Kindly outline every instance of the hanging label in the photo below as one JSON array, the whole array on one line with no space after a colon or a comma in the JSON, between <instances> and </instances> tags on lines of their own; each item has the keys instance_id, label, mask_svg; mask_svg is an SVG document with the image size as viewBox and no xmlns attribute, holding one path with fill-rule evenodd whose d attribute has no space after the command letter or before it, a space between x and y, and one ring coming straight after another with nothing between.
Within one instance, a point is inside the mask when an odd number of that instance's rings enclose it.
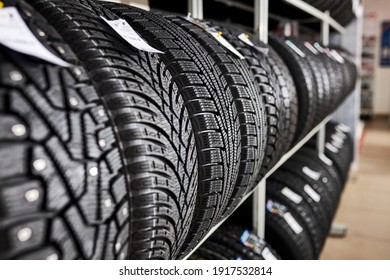
<instances>
[{"instance_id":1,"label":"hanging label","mask_svg":"<svg viewBox=\"0 0 390 280\"><path fill-rule=\"evenodd\" d=\"M319 53L313 46L313 45L308 42L305 42L304 44L314 55L318 55Z\"/></svg>"},{"instance_id":2,"label":"hanging label","mask_svg":"<svg viewBox=\"0 0 390 280\"><path fill-rule=\"evenodd\" d=\"M269 50L268 48L264 48L254 45L254 43L250 40L248 35L244 33L243 33L239 35L238 34L238 38L245 43L250 46L254 48L265 55L267 55L269 54Z\"/></svg>"},{"instance_id":3,"label":"hanging label","mask_svg":"<svg viewBox=\"0 0 390 280\"><path fill-rule=\"evenodd\" d=\"M291 214L291 213L288 212L284 214L284 218L287 223L295 233L295 234L299 234L302 233L303 229Z\"/></svg>"},{"instance_id":4,"label":"hanging label","mask_svg":"<svg viewBox=\"0 0 390 280\"><path fill-rule=\"evenodd\" d=\"M1 9L0 10L0 44L1 44L17 52L36 57L43 60L60 66L67 67L71 66L71 65L58 57L47 49L35 36L31 31L24 21L15 7L6 7Z\"/></svg>"},{"instance_id":5,"label":"hanging label","mask_svg":"<svg viewBox=\"0 0 390 280\"><path fill-rule=\"evenodd\" d=\"M340 125L339 123L336 127L336 129L340 129L341 131L345 133L348 133L352 130L347 126L345 125L340 123Z\"/></svg>"},{"instance_id":6,"label":"hanging label","mask_svg":"<svg viewBox=\"0 0 390 280\"><path fill-rule=\"evenodd\" d=\"M335 50L331 50L330 53L336 60L337 61L341 64L344 64L345 62L344 58L336 51Z\"/></svg>"},{"instance_id":7,"label":"hanging label","mask_svg":"<svg viewBox=\"0 0 390 280\"><path fill-rule=\"evenodd\" d=\"M303 58L306 56L304 52L303 54L303 51L298 48L292 41L288 40L286 40L286 44L300 56Z\"/></svg>"},{"instance_id":8,"label":"hanging label","mask_svg":"<svg viewBox=\"0 0 390 280\"><path fill-rule=\"evenodd\" d=\"M274 254L270 251L268 247L265 247L262 252L261 254L265 260L277 260L277 259Z\"/></svg>"},{"instance_id":9,"label":"hanging label","mask_svg":"<svg viewBox=\"0 0 390 280\"><path fill-rule=\"evenodd\" d=\"M109 20L101 16L102 19L119 35L132 46L139 50L147 52L164 54L160 51L150 46L128 23L128 22L122 19L113 20Z\"/></svg>"},{"instance_id":10,"label":"hanging label","mask_svg":"<svg viewBox=\"0 0 390 280\"><path fill-rule=\"evenodd\" d=\"M316 181L318 181L321 177L321 173L319 173L313 170L306 166L302 168L302 172L308 176L310 178Z\"/></svg>"},{"instance_id":11,"label":"hanging label","mask_svg":"<svg viewBox=\"0 0 390 280\"><path fill-rule=\"evenodd\" d=\"M333 140L339 144L339 145L343 145L344 143L344 139L340 137L340 136L336 134L332 134L331 136L332 140Z\"/></svg>"},{"instance_id":12,"label":"hanging label","mask_svg":"<svg viewBox=\"0 0 390 280\"><path fill-rule=\"evenodd\" d=\"M311 186L307 185L304 186L304 190L315 202L319 203L321 199L321 197Z\"/></svg>"},{"instance_id":13,"label":"hanging label","mask_svg":"<svg viewBox=\"0 0 390 280\"><path fill-rule=\"evenodd\" d=\"M216 32L212 31L214 32L209 32L218 42L234 54L241 59L245 59L245 57L240 54L226 39L222 36L222 32Z\"/></svg>"},{"instance_id":14,"label":"hanging label","mask_svg":"<svg viewBox=\"0 0 390 280\"><path fill-rule=\"evenodd\" d=\"M329 166L333 166L333 164L332 160L327 157L322 153L320 153L319 156L320 160L325 163L325 164Z\"/></svg>"},{"instance_id":15,"label":"hanging label","mask_svg":"<svg viewBox=\"0 0 390 280\"><path fill-rule=\"evenodd\" d=\"M347 135L343 132L339 130L336 129L335 133L333 134L336 135L340 138L344 140L347 138Z\"/></svg>"},{"instance_id":16,"label":"hanging label","mask_svg":"<svg viewBox=\"0 0 390 280\"><path fill-rule=\"evenodd\" d=\"M325 147L330 151L334 153L338 153L339 151L339 149L334 146L334 145L330 143L326 143Z\"/></svg>"},{"instance_id":17,"label":"hanging label","mask_svg":"<svg viewBox=\"0 0 390 280\"><path fill-rule=\"evenodd\" d=\"M231 52L241 59L245 59L245 57L239 52L222 36L222 32L217 31L216 29L208 26L205 22L201 22L189 16L182 16L182 18L201 28L210 34L223 46Z\"/></svg>"},{"instance_id":18,"label":"hanging label","mask_svg":"<svg viewBox=\"0 0 390 280\"><path fill-rule=\"evenodd\" d=\"M302 197L297 194L290 189L286 187L282 189L281 193L286 197L292 201L296 204L298 204L302 201Z\"/></svg>"},{"instance_id":19,"label":"hanging label","mask_svg":"<svg viewBox=\"0 0 390 280\"><path fill-rule=\"evenodd\" d=\"M323 47L317 42L315 44L314 42L314 47L321 53L325 53L325 51Z\"/></svg>"}]
</instances>

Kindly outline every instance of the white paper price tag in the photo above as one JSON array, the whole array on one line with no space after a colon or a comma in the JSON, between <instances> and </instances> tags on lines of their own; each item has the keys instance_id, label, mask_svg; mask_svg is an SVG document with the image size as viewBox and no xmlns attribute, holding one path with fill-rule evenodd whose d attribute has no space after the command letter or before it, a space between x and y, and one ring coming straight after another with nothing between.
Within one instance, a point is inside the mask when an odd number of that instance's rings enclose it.
<instances>
[{"instance_id":1,"label":"white paper price tag","mask_svg":"<svg viewBox=\"0 0 390 280\"><path fill-rule=\"evenodd\" d=\"M345 133L349 133L351 130L349 127L343 124L338 124L336 128L337 129L338 129Z\"/></svg>"},{"instance_id":2,"label":"white paper price tag","mask_svg":"<svg viewBox=\"0 0 390 280\"><path fill-rule=\"evenodd\" d=\"M243 56L224 38L223 37L221 32L216 32L212 31L214 32L209 32L218 42L241 59L245 59L245 57Z\"/></svg>"},{"instance_id":3,"label":"white paper price tag","mask_svg":"<svg viewBox=\"0 0 390 280\"><path fill-rule=\"evenodd\" d=\"M313 45L308 42L305 42L304 44L306 47L307 48L315 55L318 55L319 53Z\"/></svg>"},{"instance_id":4,"label":"white paper price tag","mask_svg":"<svg viewBox=\"0 0 390 280\"><path fill-rule=\"evenodd\" d=\"M292 41L288 40L286 40L286 44L300 56L303 58L306 56L304 52L297 47Z\"/></svg>"},{"instance_id":5,"label":"white paper price tag","mask_svg":"<svg viewBox=\"0 0 390 280\"><path fill-rule=\"evenodd\" d=\"M339 153L339 149L336 147L331 143L328 143L325 145L326 149L327 149L333 153Z\"/></svg>"},{"instance_id":6,"label":"white paper price tag","mask_svg":"<svg viewBox=\"0 0 390 280\"><path fill-rule=\"evenodd\" d=\"M281 192L284 196L288 198L296 204L298 204L302 201L302 197L297 194L290 189L286 187L284 187Z\"/></svg>"},{"instance_id":7,"label":"white paper price tag","mask_svg":"<svg viewBox=\"0 0 390 280\"><path fill-rule=\"evenodd\" d=\"M103 17L101 17L112 29L126 41L131 45L139 50L147 52L164 54L160 51L150 46L143 38L139 36L135 30L128 24L128 22L122 19L113 20L109 20Z\"/></svg>"},{"instance_id":8,"label":"white paper price tag","mask_svg":"<svg viewBox=\"0 0 390 280\"><path fill-rule=\"evenodd\" d=\"M287 223L295 233L296 234L300 234L303 230L303 229L291 214L291 213L288 212L284 214L284 218Z\"/></svg>"},{"instance_id":9,"label":"white paper price tag","mask_svg":"<svg viewBox=\"0 0 390 280\"><path fill-rule=\"evenodd\" d=\"M322 153L320 153L319 156L320 160L325 163L325 164L329 166L333 166L333 164L332 160L327 157L327 156Z\"/></svg>"},{"instance_id":10,"label":"white paper price tag","mask_svg":"<svg viewBox=\"0 0 390 280\"><path fill-rule=\"evenodd\" d=\"M209 27L207 23L206 22L202 22L193 18L189 16L185 17L181 17L184 19L201 28L210 34L223 46L234 54L239 58L241 59L245 59L245 57L239 52L222 36L222 32L217 31L215 28Z\"/></svg>"},{"instance_id":11,"label":"white paper price tag","mask_svg":"<svg viewBox=\"0 0 390 280\"><path fill-rule=\"evenodd\" d=\"M274 254L270 251L268 247L265 247L262 252L261 254L265 260L277 260L277 259Z\"/></svg>"},{"instance_id":12,"label":"white paper price tag","mask_svg":"<svg viewBox=\"0 0 390 280\"><path fill-rule=\"evenodd\" d=\"M307 185L304 186L304 190L315 202L319 203L321 199L321 197L311 186Z\"/></svg>"},{"instance_id":13,"label":"white paper price tag","mask_svg":"<svg viewBox=\"0 0 390 280\"><path fill-rule=\"evenodd\" d=\"M244 33L243 33L239 35L238 34L238 38L245 43L250 46L254 48L265 55L267 55L269 54L269 50L268 48L264 48L254 45L252 41L250 40L248 35Z\"/></svg>"},{"instance_id":14,"label":"white paper price tag","mask_svg":"<svg viewBox=\"0 0 390 280\"><path fill-rule=\"evenodd\" d=\"M308 176L310 178L316 181L318 181L321 177L321 173L315 171L306 166L302 168L302 172Z\"/></svg>"},{"instance_id":15,"label":"white paper price tag","mask_svg":"<svg viewBox=\"0 0 390 280\"><path fill-rule=\"evenodd\" d=\"M71 65L58 57L47 49L35 36L31 31L24 21L15 7L6 7L1 9L0 10L0 44L1 44L17 52L36 57L43 60L60 66L67 67L71 66Z\"/></svg>"}]
</instances>

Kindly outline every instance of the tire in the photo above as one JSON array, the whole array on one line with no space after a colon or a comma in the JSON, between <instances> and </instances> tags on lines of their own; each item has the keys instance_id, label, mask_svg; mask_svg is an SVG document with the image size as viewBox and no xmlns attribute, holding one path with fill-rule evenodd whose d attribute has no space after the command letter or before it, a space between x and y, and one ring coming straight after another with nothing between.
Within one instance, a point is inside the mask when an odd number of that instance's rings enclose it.
<instances>
[{"instance_id":1,"label":"tire","mask_svg":"<svg viewBox=\"0 0 390 280\"><path fill-rule=\"evenodd\" d=\"M156 48L163 51L165 55L159 55L160 61L167 67L177 84L179 94L182 95L192 120L197 146L199 163L199 179L198 192L194 215L187 238L181 250L181 256L186 255L205 235L212 226L218 222L230 200L237 178L238 165L241 155L239 118L233 97L230 92L224 90L229 84L225 79L221 79L219 70L228 64L217 65L207 50L200 45L189 33L184 31L171 21L165 19L161 16L128 6L112 3L99 2L103 6L127 21L141 36ZM178 17L177 19L180 23L185 24L199 32L197 27ZM215 44L212 39L209 44ZM222 57L228 59L227 55Z\"/></svg>"},{"instance_id":2,"label":"tire","mask_svg":"<svg viewBox=\"0 0 390 280\"><path fill-rule=\"evenodd\" d=\"M127 244L121 240L128 239L129 219L123 215L130 207L128 198L127 177L124 171L125 163L121 155L121 148L112 122L101 98L95 90L83 67L73 66L66 68L50 64L32 57L20 54L1 46L0 59L0 153L2 160L0 164L0 259L109 259L122 258L122 250ZM5 5L15 6L29 27L48 49L64 60L77 65L78 59L54 29L30 6L24 1L4 1ZM118 242L122 242L123 247L118 248Z\"/></svg>"},{"instance_id":3,"label":"tire","mask_svg":"<svg viewBox=\"0 0 390 280\"><path fill-rule=\"evenodd\" d=\"M260 239L257 235L252 232L245 230L239 226L231 225L224 226L216 231L194 254L197 255L204 255L204 249L206 249L210 252L214 252L215 256L209 255L207 259L211 260L215 259L234 260L263 260L271 258L274 259L280 259L276 252L263 240ZM248 240L250 244L245 244L241 238L244 234L249 237Z\"/></svg>"},{"instance_id":4,"label":"tire","mask_svg":"<svg viewBox=\"0 0 390 280\"><path fill-rule=\"evenodd\" d=\"M338 183L334 181L332 176L323 168L323 166L316 161L303 155L296 154L290 159L294 164L302 166L299 171L305 174L305 176L313 181L317 181L317 183L323 184L324 187L329 196L331 204L330 203L332 214L332 220L334 216L339 203L342 187ZM304 168L308 169L315 172L319 174L318 180L313 178L308 175L308 173L304 172Z\"/></svg>"},{"instance_id":5,"label":"tire","mask_svg":"<svg viewBox=\"0 0 390 280\"><path fill-rule=\"evenodd\" d=\"M248 68L253 77L252 79L257 86L257 93L256 102L263 112L265 107L265 113L267 133L265 156L260 171L257 176L255 183L250 185L252 190L262 178L273 166L280 158L285 151L284 145L286 141L283 134L285 123L284 98L278 84L277 78L267 61L266 56L254 48L250 47L237 37L245 31L240 30L235 27L225 25L210 21L209 26L221 32L226 40L245 57L245 68ZM260 47L265 47L261 43L250 38L253 43Z\"/></svg>"},{"instance_id":6,"label":"tire","mask_svg":"<svg viewBox=\"0 0 390 280\"><path fill-rule=\"evenodd\" d=\"M287 161L280 169L281 171L286 172L294 176L299 178L308 184L316 193L320 195L321 199L321 205L324 210L326 214L326 220L330 223L332 222L334 213L333 214L333 209L337 208L334 202L334 198L329 192L323 182L314 180L307 176L301 169L306 165L293 161Z\"/></svg>"},{"instance_id":7,"label":"tire","mask_svg":"<svg viewBox=\"0 0 390 280\"><path fill-rule=\"evenodd\" d=\"M272 34L269 35L270 44L276 52L280 55L292 74L298 95L298 103L299 107L297 129L294 139L294 143L296 143L306 135L314 126L315 118L317 108L317 95L314 80L308 63L286 44L285 39Z\"/></svg>"},{"instance_id":8,"label":"tire","mask_svg":"<svg viewBox=\"0 0 390 280\"><path fill-rule=\"evenodd\" d=\"M313 260L315 257L311 241L308 233L304 230L297 234L290 226L282 215L288 213L292 214L290 208L276 200L268 199L266 209L266 218L265 239L278 253L283 260ZM292 216L295 221L302 227L303 221L299 220L299 217Z\"/></svg>"},{"instance_id":9,"label":"tire","mask_svg":"<svg viewBox=\"0 0 390 280\"><path fill-rule=\"evenodd\" d=\"M288 207L293 217L298 217L301 222L300 224L305 232L307 232L310 239L311 245L313 249L313 254L315 259L318 259L322 249L326 236L326 232L322 231L321 226L316 218L314 213L308 204L303 199L298 203L291 200L284 195L283 196L282 190L287 189L291 192L293 192L292 190L278 183L273 181L269 181L267 188L267 198L272 200L277 201ZM295 193L296 196L300 194Z\"/></svg>"},{"instance_id":10,"label":"tire","mask_svg":"<svg viewBox=\"0 0 390 280\"><path fill-rule=\"evenodd\" d=\"M329 230L330 225L332 221L328 217L326 212L322 204L322 196L317 192L305 181L301 178L288 172L281 170L277 170L270 178L271 181L277 183L287 186L293 191L302 197L305 202L309 205L309 207L313 212L317 221L321 228L322 232L326 234Z\"/></svg>"},{"instance_id":11,"label":"tire","mask_svg":"<svg viewBox=\"0 0 390 280\"><path fill-rule=\"evenodd\" d=\"M328 72L323 62L319 57L318 52L314 53L306 46L304 42L298 39L293 39L294 43L306 54L307 60L309 64L316 82L315 83L317 87L317 108L316 115L314 123L315 126L319 124L324 118L328 116L332 110L333 105L330 101L331 92L330 91L330 85L331 83L329 79Z\"/></svg>"},{"instance_id":12,"label":"tire","mask_svg":"<svg viewBox=\"0 0 390 280\"><path fill-rule=\"evenodd\" d=\"M123 257L133 259L172 259L176 257L187 234L195 205L198 181L197 151L190 121L191 117L185 106L185 101L173 88L177 85L164 66L152 60L154 56L136 51L130 47L107 26L99 16L98 6L88 1L58 1L36 0L31 2L53 25L69 44L80 59L99 94L103 99L121 143L121 155L125 161L125 172L129 179L128 185L130 205L128 224L122 231L119 251L124 253ZM112 18L111 14L105 13L106 18Z\"/></svg>"}]
</instances>

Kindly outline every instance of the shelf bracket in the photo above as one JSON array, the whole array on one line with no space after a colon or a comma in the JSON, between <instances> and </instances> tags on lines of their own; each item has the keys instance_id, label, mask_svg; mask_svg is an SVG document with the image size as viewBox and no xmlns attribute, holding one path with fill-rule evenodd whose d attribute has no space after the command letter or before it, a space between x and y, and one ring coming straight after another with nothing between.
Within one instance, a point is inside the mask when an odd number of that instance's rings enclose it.
<instances>
[{"instance_id":1,"label":"shelf bracket","mask_svg":"<svg viewBox=\"0 0 390 280\"><path fill-rule=\"evenodd\" d=\"M253 215L252 213L253 221L253 226L254 230L260 238L264 239L265 237L265 218L266 212L265 214L266 209L265 204L266 206L266 179L263 179L259 184L258 188L256 190L253 195Z\"/></svg>"},{"instance_id":2,"label":"shelf bracket","mask_svg":"<svg viewBox=\"0 0 390 280\"><path fill-rule=\"evenodd\" d=\"M324 14L325 16L321 23L321 31L322 43L324 46L328 46L329 45L330 29L330 19L331 21L330 12L326 10Z\"/></svg>"}]
</instances>

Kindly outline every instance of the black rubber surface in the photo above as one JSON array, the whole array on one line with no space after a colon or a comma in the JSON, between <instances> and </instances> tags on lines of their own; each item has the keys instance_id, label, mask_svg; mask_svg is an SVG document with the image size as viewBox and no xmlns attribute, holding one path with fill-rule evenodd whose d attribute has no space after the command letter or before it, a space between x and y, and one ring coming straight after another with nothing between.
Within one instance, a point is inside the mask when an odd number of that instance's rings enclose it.
<instances>
[{"instance_id":1,"label":"black rubber surface","mask_svg":"<svg viewBox=\"0 0 390 280\"><path fill-rule=\"evenodd\" d=\"M100 17L104 11L90 1L39 1L30 1L53 25L63 36L81 60L99 93L103 97L121 142L122 154L126 162L126 170L130 176L128 185L130 205L129 214L131 223L123 228L123 239L116 247L125 253L125 258L140 259L168 259L175 258L189 229L196 198L197 180L197 154L195 144L195 137L192 133L190 113L185 109L185 101L175 90L177 86L164 66L156 62L157 58L136 51L115 34L103 21ZM106 18L113 17L107 13Z\"/></svg>"},{"instance_id":2,"label":"black rubber surface","mask_svg":"<svg viewBox=\"0 0 390 280\"><path fill-rule=\"evenodd\" d=\"M315 256L310 237L308 233L304 230L298 234L295 233L286 221L283 216L286 212L291 214L291 209L287 206L276 200L267 199L267 203L266 218L265 239L280 256L284 260L310 260L315 259ZM270 210L270 205L284 210L279 213L272 213ZM304 222L300 220L299 216L292 216L301 227Z\"/></svg>"},{"instance_id":3,"label":"black rubber surface","mask_svg":"<svg viewBox=\"0 0 390 280\"><path fill-rule=\"evenodd\" d=\"M182 250L183 256L195 245L220 218L229 202L238 176L237 171L240 163L241 153L241 142L240 117L237 112L233 91L240 93L244 82L241 75L235 75L237 69L229 73L231 59L226 50L220 47L212 38L206 37L208 48L213 47L216 52L212 54L195 39L191 33L199 33L199 36L203 36L203 30L181 18L173 16L168 20L159 15L151 13L124 5L100 2L103 5L130 23L141 36L155 47L165 52L160 58L169 70L171 74L177 82L178 90L185 101L193 121L193 129L197 130L196 137L199 162L199 185L195 212L188 237ZM257 158L259 165L261 158Z\"/></svg>"},{"instance_id":4,"label":"black rubber surface","mask_svg":"<svg viewBox=\"0 0 390 280\"><path fill-rule=\"evenodd\" d=\"M0 163L0 259L113 259L127 257L130 218L122 213L127 213L130 207L128 198L127 177L125 173L124 163L113 125L102 100L94 89L84 69L80 66L60 67L0 47L0 155L2 159ZM78 59L51 26L24 1L3 1L6 6L14 4L30 28L48 49L63 59L73 64L78 64Z\"/></svg>"},{"instance_id":5,"label":"black rubber surface","mask_svg":"<svg viewBox=\"0 0 390 280\"><path fill-rule=\"evenodd\" d=\"M297 130L294 139L294 144L302 138L314 127L317 108L317 94L315 81L308 62L287 44L288 39L271 34L269 36L270 44L276 52L280 55L292 74L297 91L299 110L298 115Z\"/></svg>"},{"instance_id":6,"label":"black rubber surface","mask_svg":"<svg viewBox=\"0 0 390 280\"><path fill-rule=\"evenodd\" d=\"M304 231L306 231L310 238L311 245L313 249L314 258L317 259L319 256L326 237L326 232L323 231L320 222L316 218L314 212L310 206L310 204L305 201L300 194L296 193L295 194L300 196L302 200L298 203L291 200L282 193L282 190L286 188L287 189L292 192L295 192L284 185L274 181L267 181L267 199L275 200L282 203L284 205L288 206L292 215L295 217L299 217L302 222L300 225L303 227Z\"/></svg>"},{"instance_id":7,"label":"black rubber surface","mask_svg":"<svg viewBox=\"0 0 390 280\"><path fill-rule=\"evenodd\" d=\"M277 170L270 178L271 181L276 182L285 186L287 186L293 191L298 194L310 205L310 209L313 211L316 218L321 228L323 233L327 233L329 229L329 225L331 224L331 220L328 219L326 212L321 203L322 198L320 194L313 189L308 183L301 178L289 172L282 170ZM308 191L306 191L307 188L311 189L317 197L313 198ZM315 200L318 196L319 201Z\"/></svg>"}]
</instances>

